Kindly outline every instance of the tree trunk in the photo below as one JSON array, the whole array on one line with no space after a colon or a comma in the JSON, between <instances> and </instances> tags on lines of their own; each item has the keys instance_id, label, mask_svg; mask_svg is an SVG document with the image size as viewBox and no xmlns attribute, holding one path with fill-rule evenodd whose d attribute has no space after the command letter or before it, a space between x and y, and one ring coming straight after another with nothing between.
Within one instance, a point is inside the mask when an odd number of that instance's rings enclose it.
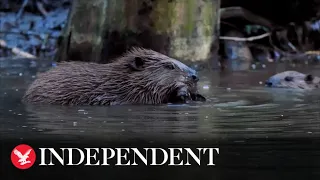
<instances>
[{"instance_id":1,"label":"tree trunk","mask_svg":"<svg viewBox=\"0 0 320 180\"><path fill-rule=\"evenodd\" d=\"M59 50L56 57L56 61L74 60L87 61L99 61L102 47L102 38L106 28L105 23L108 0L74 0L70 12L69 10L68 21L63 33L62 41L59 45Z\"/></svg>"},{"instance_id":2,"label":"tree trunk","mask_svg":"<svg viewBox=\"0 0 320 180\"><path fill-rule=\"evenodd\" d=\"M110 59L118 56L133 46L138 46L151 49L183 61L204 61L217 56L219 30L219 17L220 0L129 0L75 0L73 7L69 15L69 20L60 50L57 56L59 60L71 60L92 61L104 63Z\"/></svg>"}]
</instances>

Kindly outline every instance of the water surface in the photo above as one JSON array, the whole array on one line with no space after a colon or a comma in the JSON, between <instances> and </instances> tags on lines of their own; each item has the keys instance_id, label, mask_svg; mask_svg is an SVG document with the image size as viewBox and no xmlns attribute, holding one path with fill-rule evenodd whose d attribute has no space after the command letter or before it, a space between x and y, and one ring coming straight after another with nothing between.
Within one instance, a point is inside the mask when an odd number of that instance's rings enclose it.
<instances>
[{"instance_id":1,"label":"water surface","mask_svg":"<svg viewBox=\"0 0 320 180\"><path fill-rule=\"evenodd\" d=\"M28 105L22 104L20 100L26 88L34 79L37 72L43 71L55 64L45 61L33 61L25 60L1 60L0 65L0 134L1 138L22 139L31 138L38 139L50 137L64 137L78 140L96 138L113 141L120 139L127 140L142 139L151 143L160 139L185 140L191 139L204 142L209 141L229 145L228 153L232 156L237 157L242 154L241 162L245 162L247 169L234 169L227 159L223 164L226 169L217 171L221 174L232 171L234 175L227 173L229 177L236 178L243 171L248 172L253 177L260 177L262 167L290 167L290 169L279 171L266 171L269 175L262 178L278 178L282 172L288 174L282 179L292 179L305 177L306 173L311 177L316 176L320 167L319 160L320 151L314 143L320 136L320 110L319 106L320 94L316 91L307 92L282 89L272 89L264 87L263 83L267 78L275 73L287 70L296 70L315 74L320 76L320 68L316 66L310 67L302 65L300 67L283 64L268 66L264 69L230 73L210 72L206 71L200 72L201 78L199 85L200 91L209 100L204 103L194 103L177 105L169 104L153 106L121 106L99 107L82 106L70 107L50 105L46 106ZM309 153L303 154L300 150L307 145ZM283 160L279 165L279 156L285 158L290 154L289 160ZM231 149L240 145L247 149ZM280 154L274 151L282 150ZM312 164L304 164L300 162L307 162ZM238 163L238 167L245 167ZM224 179L222 175L217 179ZM301 138L304 141L296 141Z\"/></svg>"}]
</instances>

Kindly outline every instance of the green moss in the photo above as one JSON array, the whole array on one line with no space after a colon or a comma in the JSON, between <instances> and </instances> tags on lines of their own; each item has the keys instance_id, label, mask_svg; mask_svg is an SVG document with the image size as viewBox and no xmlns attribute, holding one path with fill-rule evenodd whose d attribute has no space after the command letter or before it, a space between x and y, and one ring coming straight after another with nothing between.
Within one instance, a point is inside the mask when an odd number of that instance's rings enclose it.
<instances>
[{"instance_id":1,"label":"green moss","mask_svg":"<svg viewBox=\"0 0 320 180\"><path fill-rule=\"evenodd\" d=\"M176 9L177 9L177 5L176 1L175 1L168 3L167 9L168 7L167 15L166 19L168 20L168 24L167 33L169 33L173 31L174 31L174 26L178 24L178 13Z\"/></svg>"},{"instance_id":2,"label":"green moss","mask_svg":"<svg viewBox=\"0 0 320 180\"><path fill-rule=\"evenodd\" d=\"M156 3L154 5L153 10L151 14L151 20L154 26L154 31L159 34L167 33L167 32L171 30L171 22L174 18L175 20L174 11L175 7L174 9L173 3L168 3L168 1L167 1L159 0L161 1L156 1Z\"/></svg>"},{"instance_id":3,"label":"green moss","mask_svg":"<svg viewBox=\"0 0 320 180\"><path fill-rule=\"evenodd\" d=\"M82 54L84 56L89 56L93 59L99 59L102 45L105 44L105 31L118 31L120 36L125 38L119 42L113 42L119 44L124 43L124 47L130 40L139 43L143 43L146 41L141 41L141 36L140 27L146 25L150 25L151 36L157 36L162 41L169 42L164 44L169 46L167 54L172 55L182 60L187 59L196 61L203 60L209 56L212 41L215 41L214 36L218 26L219 18L218 10L220 0L174 0L170 1L162 0L156 0L152 2L152 6L151 13L147 20L137 14L142 7L143 0L94 0L90 2L83 0L76 0L77 4L73 8L70 22L68 22L68 31L72 29L72 38L70 46L75 52L78 46L87 48L90 47L91 52ZM146 43L158 43L151 41L151 38ZM117 48L121 49L120 44ZM131 32L131 35L125 32ZM106 48L111 45L108 44ZM69 34L68 32L65 37Z\"/></svg>"},{"instance_id":4,"label":"green moss","mask_svg":"<svg viewBox=\"0 0 320 180\"><path fill-rule=\"evenodd\" d=\"M214 5L212 2L208 2L204 7L202 17L204 25L204 29L203 35L206 36L212 36L213 34L213 28L215 24L213 23L216 21L216 17L214 15L215 10Z\"/></svg>"},{"instance_id":5,"label":"green moss","mask_svg":"<svg viewBox=\"0 0 320 180\"><path fill-rule=\"evenodd\" d=\"M197 1L195 0L185 0L187 1L186 4L186 21L184 21L185 25L183 35L186 36L192 36L192 33L195 27L195 9L197 6Z\"/></svg>"}]
</instances>

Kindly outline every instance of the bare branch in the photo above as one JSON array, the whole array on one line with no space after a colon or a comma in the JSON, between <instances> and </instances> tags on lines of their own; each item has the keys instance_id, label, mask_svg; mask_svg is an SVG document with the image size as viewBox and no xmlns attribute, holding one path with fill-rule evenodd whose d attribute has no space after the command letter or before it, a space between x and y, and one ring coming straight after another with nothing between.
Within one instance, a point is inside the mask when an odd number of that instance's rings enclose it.
<instances>
[{"instance_id":1,"label":"bare branch","mask_svg":"<svg viewBox=\"0 0 320 180\"><path fill-rule=\"evenodd\" d=\"M0 46L10 49L11 49L11 50L13 53L26 58L35 58L37 57L33 55L23 51L15 47L14 48L10 48L8 47L6 42L5 41L0 39Z\"/></svg>"},{"instance_id":2,"label":"bare branch","mask_svg":"<svg viewBox=\"0 0 320 180\"><path fill-rule=\"evenodd\" d=\"M241 41L252 41L264 38L270 36L271 33L266 33L258 36L254 36L246 38L235 37L221 36L220 35L219 39L226 40Z\"/></svg>"}]
</instances>

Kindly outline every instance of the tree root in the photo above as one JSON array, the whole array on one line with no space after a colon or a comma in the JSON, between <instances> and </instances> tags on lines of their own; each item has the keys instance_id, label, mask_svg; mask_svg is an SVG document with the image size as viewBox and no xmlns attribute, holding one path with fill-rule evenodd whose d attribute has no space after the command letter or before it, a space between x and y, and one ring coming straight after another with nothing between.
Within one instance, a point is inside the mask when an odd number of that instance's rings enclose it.
<instances>
[{"instance_id":1,"label":"tree root","mask_svg":"<svg viewBox=\"0 0 320 180\"><path fill-rule=\"evenodd\" d=\"M241 7L228 7L226 8L221 8L220 11L220 16L221 20L234 17L241 17L255 24L258 24L262 26L266 27L270 29L275 29L273 28L278 27L278 25L267 19L253 13Z\"/></svg>"},{"instance_id":2,"label":"tree root","mask_svg":"<svg viewBox=\"0 0 320 180\"><path fill-rule=\"evenodd\" d=\"M305 27L297 27L292 23L287 27L283 27L274 23L272 21L255 14L241 7L228 7L226 8L220 8L220 16L221 20L237 17L241 17L250 22L254 24L260 25L265 27L269 29L269 32L261 35L245 38L220 36L219 40L220 39L224 40L243 41L253 41L268 37L270 45L273 50L278 52L282 57L282 59L292 59L301 60L315 56L319 56L319 51L305 51L309 48L304 48L304 42L306 38L308 31L310 32L310 24L305 23ZM298 43L295 45L290 41L288 37L289 33L289 30L295 41ZM280 47L276 46L274 42L275 40L279 42Z\"/></svg>"}]
</instances>

